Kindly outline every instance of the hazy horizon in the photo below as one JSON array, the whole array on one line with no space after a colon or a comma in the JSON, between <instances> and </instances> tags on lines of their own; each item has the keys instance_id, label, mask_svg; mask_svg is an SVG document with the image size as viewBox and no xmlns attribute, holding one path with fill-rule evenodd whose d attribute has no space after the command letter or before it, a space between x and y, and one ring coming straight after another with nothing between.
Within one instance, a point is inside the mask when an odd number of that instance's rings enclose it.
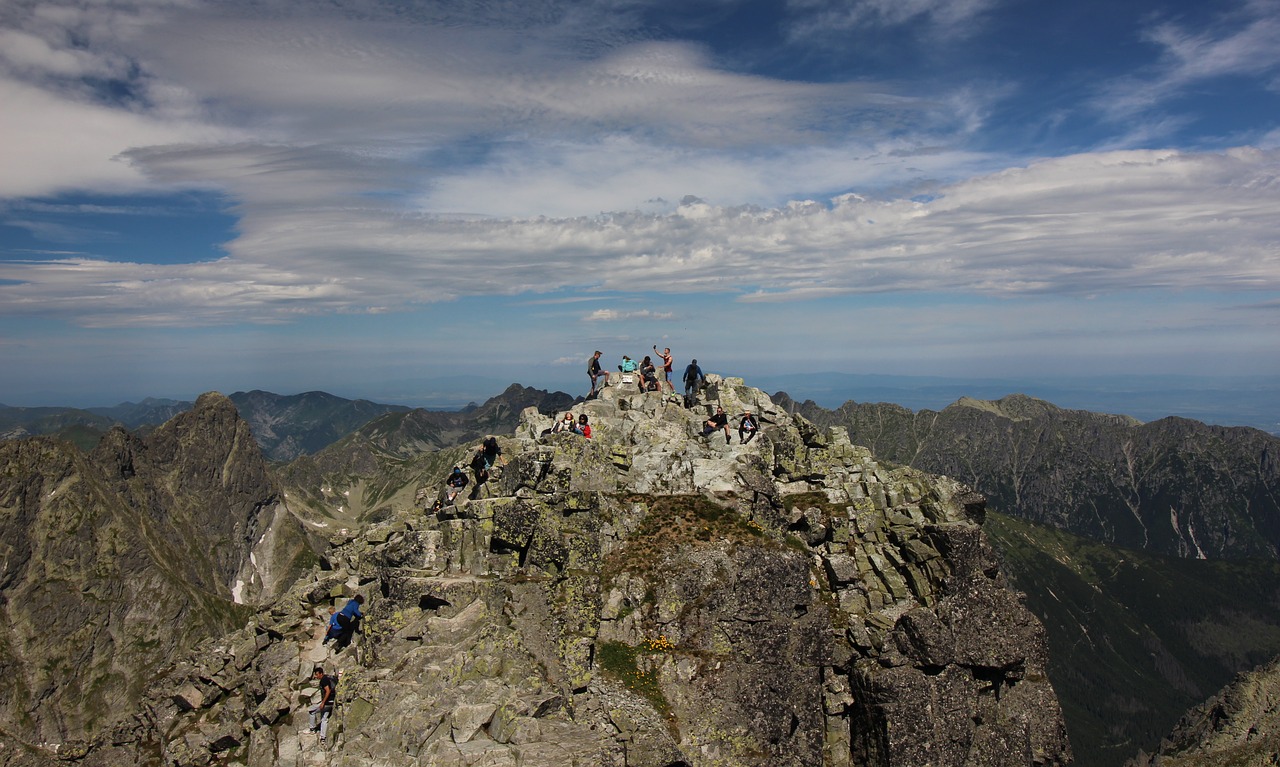
<instances>
[{"instance_id":1,"label":"hazy horizon","mask_svg":"<svg viewBox=\"0 0 1280 767\"><path fill-rule=\"evenodd\" d=\"M1280 383L1266 377L1228 379L1188 376L1126 376L1036 379L972 379L935 376L901 376L820 371L814 373L746 376L708 366L707 371L744 378L745 383L772 395L784 392L798 402L809 400L831 410L847 402L899 404L914 411L940 410L963 397L992 400L1019 393L1050 402L1058 407L1131 416L1145 422L1173 415L1222 426L1249 426L1280 436ZM288 391L261 386L210 388L174 393L144 393L107 400L88 398L72 401L10 401L0 398L0 405L15 407L51 407L102 408L141 402L148 398L192 402L205 391L216 390L226 393L260 390L287 397L317 390L346 399L442 410L457 410L472 403L480 404L514 384L579 396L586 394L587 380L532 378L525 380L467 375L408 382L369 382L365 389L308 387Z\"/></svg>"}]
</instances>

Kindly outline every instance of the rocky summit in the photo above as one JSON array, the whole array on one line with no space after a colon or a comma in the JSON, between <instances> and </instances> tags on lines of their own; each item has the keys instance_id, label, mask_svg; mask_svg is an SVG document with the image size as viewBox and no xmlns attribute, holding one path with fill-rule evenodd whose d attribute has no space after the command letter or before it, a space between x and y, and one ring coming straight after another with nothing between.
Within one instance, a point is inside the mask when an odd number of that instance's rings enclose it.
<instances>
[{"instance_id":1,"label":"rocky summit","mask_svg":"<svg viewBox=\"0 0 1280 767\"><path fill-rule=\"evenodd\" d=\"M420 490L419 503L361 530L334 534L319 564L265 604L242 629L206 640L147 686L140 706L77 747L8 742L0 750L0 763L111 765L477 765L522 767L951 766L1066 765L1071 759L1062 714L1045 672L1044 630L1006 585L983 534L984 499L956 481L880 464L839 429L821 430L737 379L711 376L690 409L676 397L613 384L572 412L589 416L594 438L550 431L556 417L527 408L484 483L472 482L455 503L435 508L445 476ZM330 610L359 593L366 618L352 645L340 651L321 643ZM337 704L324 741L308 729L308 708L320 699L313 665L337 677ZM734 419L747 408L760 417L761 432L745 445L734 429L702 435L702 423L720 405Z\"/></svg>"}]
</instances>

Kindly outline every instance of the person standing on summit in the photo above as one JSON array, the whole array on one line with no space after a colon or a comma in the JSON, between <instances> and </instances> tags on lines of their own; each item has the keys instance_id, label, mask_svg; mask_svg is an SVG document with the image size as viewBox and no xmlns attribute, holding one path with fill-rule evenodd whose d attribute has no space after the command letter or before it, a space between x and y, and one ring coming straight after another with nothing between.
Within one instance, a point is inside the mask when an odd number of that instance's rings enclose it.
<instances>
[{"instance_id":1,"label":"person standing on summit","mask_svg":"<svg viewBox=\"0 0 1280 767\"><path fill-rule=\"evenodd\" d=\"M674 385L670 380L670 377L673 370L673 358L669 347L659 353L663 361L662 376L663 374L663 381L670 389L673 394L675 390ZM653 345L653 351L658 352L656 345Z\"/></svg>"},{"instance_id":2,"label":"person standing on summit","mask_svg":"<svg viewBox=\"0 0 1280 767\"><path fill-rule=\"evenodd\" d=\"M597 393L597 380L602 377L607 377L607 373L603 371L599 361L602 351L596 350L588 362L588 374L591 380L591 388L587 398L590 399L595 397Z\"/></svg>"},{"instance_id":3,"label":"person standing on summit","mask_svg":"<svg viewBox=\"0 0 1280 767\"><path fill-rule=\"evenodd\" d=\"M685 387L685 406L690 407L694 396L700 388L705 377L695 358L691 363L687 366L683 376Z\"/></svg>"}]
</instances>

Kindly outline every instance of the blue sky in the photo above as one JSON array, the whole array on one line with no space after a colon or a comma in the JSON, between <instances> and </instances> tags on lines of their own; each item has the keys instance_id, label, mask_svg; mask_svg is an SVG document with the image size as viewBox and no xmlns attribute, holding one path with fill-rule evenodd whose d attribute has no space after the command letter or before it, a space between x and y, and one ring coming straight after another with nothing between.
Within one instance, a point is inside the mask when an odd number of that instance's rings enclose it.
<instances>
[{"instance_id":1,"label":"blue sky","mask_svg":"<svg viewBox=\"0 0 1280 767\"><path fill-rule=\"evenodd\" d=\"M813 371L1021 379L1131 375L1276 376L1280 356L1280 1L1047 3L1040 0L543 1L431 3L151 0L9 0L0 10L0 403L101 405L150 396L190 398L207 389L315 390L413 403L441 379L466 375L578 391L592 349L612 360L669 344L680 367L696 356L711 370L747 377Z\"/></svg>"}]
</instances>

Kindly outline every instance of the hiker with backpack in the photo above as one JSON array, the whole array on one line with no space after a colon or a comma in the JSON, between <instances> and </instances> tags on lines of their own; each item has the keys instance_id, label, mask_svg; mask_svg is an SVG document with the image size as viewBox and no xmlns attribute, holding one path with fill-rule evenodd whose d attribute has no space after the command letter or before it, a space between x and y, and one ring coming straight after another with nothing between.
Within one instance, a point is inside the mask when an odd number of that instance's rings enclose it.
<instances>
[{"instance_id":1,"label":"hiker with backpack","mask_svg":"<svg viewBox=\"0 0 1280 767\"><path fill-rule=\"evenodd\" d=\"M683 376L685 387L685 407L691 407L695 396L705 379L705 377L695 358L691 363L687 366Z\"/></svg>"},{"instance_id":2,"label":"hiker with backpack","mask_svg":"<svg viewBox=\"0 0 1280 767\"><path fill-rule=\"evenodd\" d=\"M312 678L319 684L321 700L309 709L310 732L319 733L319 742L322 747L326 745L327 727L329 719L334 709L337 680L333 677L325 674L322 666L314 666Z\"/></svg>"}]
</instances>

